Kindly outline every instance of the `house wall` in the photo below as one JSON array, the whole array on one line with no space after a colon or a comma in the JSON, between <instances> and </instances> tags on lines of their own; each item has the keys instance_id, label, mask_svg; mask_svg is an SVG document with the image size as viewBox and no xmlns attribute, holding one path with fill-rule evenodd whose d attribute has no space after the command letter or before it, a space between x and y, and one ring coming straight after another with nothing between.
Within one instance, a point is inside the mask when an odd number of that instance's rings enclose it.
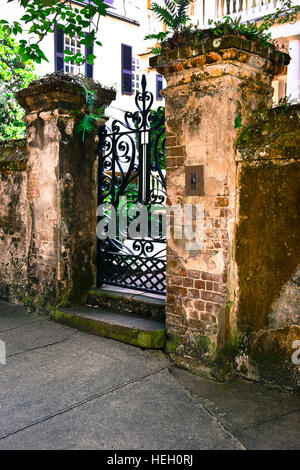
<instances>
[{"instance_id":1,"label":"house wall","mask_svg":"<svg viewBox=\"0 0 300 470\"><path fill-rule=\"evenodd\" d=\"M278 101L286 96L297 102L300 102L300 13L293 23L288 22L285 24L275 24L269 30L273 39L289 53L291 57L291 61L289 65L280 76L274 78L273 84L274 92L273 104L276 105ZM232 0L225 2L225 0L195 0L193 8L188 9L191 20L191 24L198 25L199 29L204 29L209 27L208 20L221 21L224 14L233 18L241 17L244 22L249 21L256 22L259 26L261 17L275 11L276 7L280 7L280 2L271 0L263 0L262 4L253 0L247 2L248 10L244 0L243 1L243 12L236 12L236 2ZM148 27L153 34L162 31L162 25L152 12L148 12ZM147 47L153 46L156 42L152 40L147 43ZM293 5L299 5L299 0L292 0ZM156 3L163 5L163 0L156 0ZM225 9L225 5L229 5L229 9Z\"/></svg>"},{"instance_id":2,"label":"house wall","mask_svg":"<svg viewBox=\"0 0 300 470\"><path fill-rule=\"evenodd\" d=\"M111 10L113 14L118 14L121 18L116 18L108 15L105 17L100 17L97 39L101 42L103 46L94 45L94 53L97 57L95 60L93 78L102 84L110 87L113 85L117 93L116 97L106 114L114 118L123 119L124 111L135 109L134 94L129 96L121 94L121 43L132 46L133 57L138 57L138 54L145 52L145 43L144 38L147 33L147 29L143 17L147 9L146 0L131 0L125 2L125 9L123 0L115 0L114 6ZM41 77L47 74L55 71L55 66L54 35L49 33L40 44L40 46L48 58L49 62L42 61L42 63L35 66L37 75ZM23 10L16 2L12 2L9 8L2 11L2 18L10 22L19 20L22 15ZM161 105L161 101L156 101L156 73L149 70L148 63L146 67L142 64L143 70L146 74L148 79L148 88L154 95L154 107ZM26 32L22 37L27 38Z\"/></svg>"}]
</instances>

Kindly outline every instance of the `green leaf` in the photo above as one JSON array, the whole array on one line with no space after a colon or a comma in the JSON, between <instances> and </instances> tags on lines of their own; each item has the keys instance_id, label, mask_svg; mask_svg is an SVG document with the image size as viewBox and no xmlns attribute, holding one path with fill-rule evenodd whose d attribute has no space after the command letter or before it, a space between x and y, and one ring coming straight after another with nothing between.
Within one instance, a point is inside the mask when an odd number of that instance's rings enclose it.
<instances>
[{"instance_id":1,"label":"green leaf","mask_svg":"<svg viewBox=\"0 0 300 470\"><path fill-rule=\"evenodd\" d=\"M84 141L85 135L86 132L90 132L92 131L94 127L95 119L93 116L89 115L85 115L76 127L76 129L75 129L77 133L82 133L82 141Z\"/></svg>"},{"instance_id":2,"label":"green leaf","mask_svg":"<svg viewBox=\"0 0 300 470\"><path fill-rule=\"evenodd\" d=\"M87 58L88 63L93 65L94 63L95 58L96 60L96 55L90 54L89 55L88 53Z\"/></svg>"}]
</instances>

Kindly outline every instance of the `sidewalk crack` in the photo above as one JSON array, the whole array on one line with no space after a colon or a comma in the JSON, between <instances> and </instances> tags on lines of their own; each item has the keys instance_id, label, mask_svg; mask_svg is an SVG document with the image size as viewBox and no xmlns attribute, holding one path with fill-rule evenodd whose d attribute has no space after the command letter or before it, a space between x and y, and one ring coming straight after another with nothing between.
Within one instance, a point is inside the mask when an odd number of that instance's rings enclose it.
<instances>
[{"instance_id":1,"label":"sidewalk crack","mask_svg":"<svg viewBox=\"0 0 300 470\"><path fill-rule=\"evenodd\" d=\"M13 354L7 355L6 358L8 358L23 354L40 349L41 349L58 344L66 341L70 339L80 332L76 331L73 334L60 340L54 341L41 346L38 346L21 351L17 352Z\"/></svg>"},{"instance_id":2,"label":"sidewalk crack","mask_svg":"<svg viewBox=\"0 0 300 470\"><path fill-rule=\"evenodd\" d=\"M0 330L0 334L5 333L9 331L12 331L17 329L31 324L34 323L45 321L50 321L46 318L36 318L38 319L31 320L27 322L11 328L7 328L3 330Z\"/></svg>"},{"instance_id":3,"label":"sidewalk crack","mask_svg":"<svg viewBox=\"0 0 300 470\"><path fill-rule=\"evenodd\" d=\"M286 413L268 418L265 419L260 422L252 424L251 425L241 429L241 431L246 431L250 429L252 429L266 423L278 420L283 417L288 416L294 413L299 412L300 412L300 408L297 408Z\"/></svg>"},{"instance_id":4,"label":"sidewalk crack","mask_svg":"<svg viewBox=\"0 0 300 470\"><path fill-rule=\"evenodd\" d=\"M102 392L97 393L90 396L84 399L78 401L50 415L46 416L31 423L17 430L0 437L0 441L5 439L20 432L30 428L47 421L51 419L64 414L97 399L115 392L132 384L143 380L151 376L164 370L168 369L169 366L164 366L149 373L139 377L129 380L124 383L115 386Z\"/></svg>"},{"instance_id":5,"label":"sidewalk crack","mask_svg":"<svg viewBox=\"0 0 300 470\"><path fill-rule=\"evenodd\" d=\"M241 450L247 450L245 446L242 441L233 434L231 430L229 430L223 422L219 420L219 418L206 406L205 406L203 402L201 402L197 395L196 395L189 390L173 375L171 371L170 372L172 376L181 387L197 404L200 408L205 410L219 425L223 430L225 432L230 435L231 438L237 443L241 446Z\"/></svg>"}]
</instances>

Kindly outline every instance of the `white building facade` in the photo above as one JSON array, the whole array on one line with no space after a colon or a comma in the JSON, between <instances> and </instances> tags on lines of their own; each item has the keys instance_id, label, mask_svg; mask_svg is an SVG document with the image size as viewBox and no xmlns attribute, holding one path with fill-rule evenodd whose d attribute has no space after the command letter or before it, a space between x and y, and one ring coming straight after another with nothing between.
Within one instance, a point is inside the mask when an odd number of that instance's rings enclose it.
<instances>
[{"instance_id":1,"label":"white building facade","mask_svg":"<svg viewBox=\"0 0 300 470\"><path fill-rule=\"evenodd\" d=\"M156 19L151 9L153 0L105 0L109 6L106 17L100 17L97 39L101 42L102 46L94 45L93 52L96 56L95 62L93 66L86 64L80 67L64 62L64 49L70 49L76 52L83 47L73 38L66 37L61 30L57 30L55 34L49 34L43 39L41 46L49 61L36 66L36 73L40 76L59 70L74 73L82 73L97 80L104 85L115 87L118 96L106 113L112 117L122 118L123 112L129 110L133 110L135 106L134 97L136 92L140 87L142 73L147 75L148 90L153 93L154 98L153 109L165 104L159 92L165 85L165 79L149 68L149 60L155 41L145 41L144 37L150 33L162 31L163 27L162 23ZM228 15L235 17L241 16L242 21L251 21L259 23L264 15L273 12L282 4L282 0L196 0L189 6L189 14L192 23L203 29L209 26L209 20L219 20ZM283 74L274 79L274 104L285 96L289 96L300 103L300 14L293 24L276 24L270 30L273 38L287 49L291 57L291 62ZM20 19L24 11L17 2L7 3L7 0L0 0L1 12L1 18L12 22ZM300 5L300 0L293 0L293 4ZM163 0L154 0L158 3L163 4ZM74 4L81 5L74 0Z\"/></svg>"},{"instance_id":2,"label":"white building facade","mask_svg":"<svg viewBox=\"0 0 300 470\"><path fill-rule=\"evenodd\" d=\"M127 110L131 111L135 109L135 102L134 98L141 85L141 77L144 72L147 76L147 87L153 94L154 98L153 109L161 106L163 102L159 92L163 85L161 76L150 70L144 59L145 45L144 37L148 33L144 19L147 11L147 0L105 0L110 7L107 11L107 17L100 16L97 38L103 45L93 45L93 51L86 51L76 38L67 37L60 28L53 34L48 34L43 40L40 45L49 62L43 61L35 66L37 75L42 76L55 71L63 71L75 74L81 73L100 82L101 84L109 87L113 86L117 92L117 98L105 113L113 118L122 119L123 113ZM1 12L1 18L10 22L19 21L24 12L23 8L16 2L7 3L7 0L0 0ZM64 50L71 50L76 53L80 50L83 54L93 52L96 56L94 66L86 64L79 66L64 61ZM73 4L79 7L81 3L74 0ZM28 38L25 33L21 36L16 39Z\"/></svg>"},{"instance_id":3,"label":"white building facade","mask_svg":"<svg viewBox=\"0 0 300 470\"><path fill-rule=\"evenodd\" d=\"M197 25L201 29L209 28L209 20L217 21L221 20L225 16L231 16L232 18L241 17L242 22L250 21L259 24L263 16L274 12L283 5L283 0L196 0L189 6L189 14L192 24ZM270 28L272 38L278 42L279 46L283 47L291 55L291 61L289 65L281 76L276 77L273 83L274 89L274 105L282 98L288 96L295 101L300 102L300 13L294 23L276 24ZM161 31L162 27L161 23L155 19L148 9L148 28L152 33ZM300 5L300 0L292 0L292 5ZM163 5L163 0L154 0L158 3ZM151 7L151 0L147 0L148 7Z\"/></svg>"}]
</instances>

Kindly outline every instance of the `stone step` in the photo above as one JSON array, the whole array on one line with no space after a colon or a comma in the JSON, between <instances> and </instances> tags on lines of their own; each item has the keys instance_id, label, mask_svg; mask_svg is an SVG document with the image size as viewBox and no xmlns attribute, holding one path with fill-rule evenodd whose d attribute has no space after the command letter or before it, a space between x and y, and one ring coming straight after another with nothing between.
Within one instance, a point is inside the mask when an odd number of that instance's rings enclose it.
<instances>
[{"instance_id":1,"label":"stone step","mask_svg":"<svg viewBox=\"0 0 300 470\"><path fill-rule=\"evenodd\" d=\"M102 336L139 347L153 349L163 349L165 344L166 335L165 334L165 326L163 322L158 321L133 315L117 313L107 309L76 306L65 308L58 308L54 319L58 322L98 336Z\"/></svg>"},{"instance_id":2,"label":"stone step","mask_svg":"<svg viewBox=\"0 0 300 470\"><path fill-rule=\"evenodd\" d=\"M165 321L165 295L151 294L125 288L104 285L100 288L93 288L89 290L86 303L90 306L97 307L106 308L115 312L134 314L161 321Z\"/></svg>"}]
</instances>

